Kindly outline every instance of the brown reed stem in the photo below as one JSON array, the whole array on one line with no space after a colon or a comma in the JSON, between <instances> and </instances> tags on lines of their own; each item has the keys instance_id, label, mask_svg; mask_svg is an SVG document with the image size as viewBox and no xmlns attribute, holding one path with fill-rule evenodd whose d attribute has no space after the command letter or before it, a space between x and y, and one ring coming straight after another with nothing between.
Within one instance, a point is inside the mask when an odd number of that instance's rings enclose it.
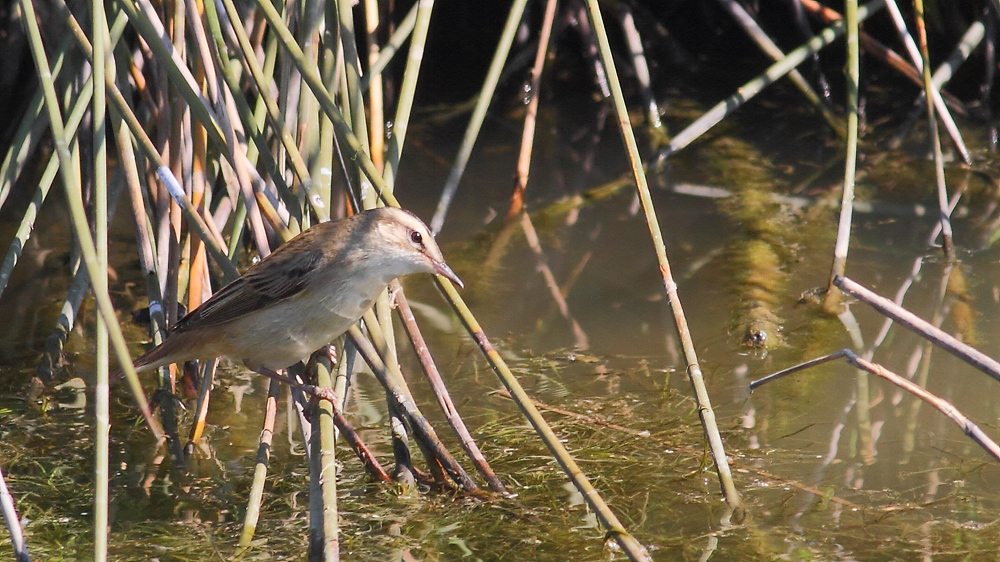
<instances>
[{"instance_id":1,"label":"brown reed stem","mask_svg":"<svg viewBox=\"0 0 1000 562\"><path fill-rule=\"evenodd\" d=\"M845 348L830 354L791 367L751 382L748 388L751 392L763 385L802 370L824 363L843 358L856 367L890 382L930 404L956 423L963 431L968 436L996 460L1000 462L1000 446L952 404L880 365L861 358L851 350Z\"/></svg>"},{"instance_id":2,"label":"brown reed stem","mask_svg":"<svg viewBox=\"0 0 1000 562\"><path fill-rule=\"evenodd\" d=\"M864 302L881 313L893 319L917 334L929 340L998 381L1000 381L1000 362L972 347L959 341L949 334L918 317L914 314L846 277L836 277L833 283L846 293Z\"/></svg>"},{"instance_id":3,"label":"brown reed stem","mask_svg":"<svg viewBox=\"0 0 1000 562\"><path fill-rule=\"evenodd\" d=\"M507 490L492 469L471 435L452 400L420 330L400 284L397 279L391 285L397 307L397 313L430 385L446 418L459 440L462 447L478 471L493 491L506 494Z\"/></svg>"},{"instance_id":4,"label":"brown reed stem","mask_svg":"<svg viewBox=\"0 0 1000 562\"><path fill-rule=\"evenodd\" d=\"M348 335L356 346L359 352L369 366L410 425L416 437L425 443L433 453L434 458L441 462L448 475L466 491L474 492L479 489L461 466L454 459L437 437L433 428L427 421L409 396L408 391L396 382L396 378L388 370L372 344L361 332L356 324L348 330Z\"/></svg>"}]
</instances>

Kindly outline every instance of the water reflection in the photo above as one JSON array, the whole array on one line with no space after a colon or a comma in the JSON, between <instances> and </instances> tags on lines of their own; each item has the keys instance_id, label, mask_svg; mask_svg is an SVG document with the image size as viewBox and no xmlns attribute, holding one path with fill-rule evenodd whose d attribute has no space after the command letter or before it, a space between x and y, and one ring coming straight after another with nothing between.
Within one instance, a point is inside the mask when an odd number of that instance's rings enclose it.
<instances>
[{"instance_id":1,"label":"water reflection","mask_svg":"<svg viewBox=\"0 0 1000 562\"><path fill-rule=\"evenodd\" d=\"M843 347L850 347L946 398L989 431L998 425L994 382L858 303L850 303L841 319L820 315L808 297L828 276L832 218L828 207L770 205L786 232L769 233L782 283L767 298L780 318L781 343L765 351L745 346L739 311L749 309L746 288L758 278L734 273L735 251L754 233L718 199L659 190L654 196L671 262L741 490L750 504L751 521L733 529L719 526L724 510L708 461L646 226L636 216L631 192L505 230L492 223L471 243L468 233L480 232L489 193L502 193L510 179L494 172L505 153L487 151L470 169L482 189L461 191L444 238L458 274L470 285L465 294L481 322L552 424L623 521L661 559L711 555L715 559L923 557L961 540L964 554L993 552L997 467L949 422L916 399L843 363L826 365L747 394L746 381ZM600 557L602 534L515 407L499 391L499 384L424 279L408 283L408 293L453 397L493 467L518 498L481 500L436 492L409 494L365 481L360 465L343 450L339 477L345 556L376 559L407 550L415 556L449 558L469 552L480 558ZM192 459L191 474L181 478L144 431L132 428L136 412L123 392L116 393L114 521L121 556L147 556L161 548L198 550L171 530L208 534L221 544L233 544L249 484L267 382L224 369L211 407L207 437ZM18 278L0 303L0 314L12 319L3 329L6 397L0 405L0 458L27 515L40 522L35 537L82 533L88 524L91 439L87 414L63 409L55 400L44 413L9 398L25 384L61 305L49 296L65 289L65 257L52 253L66 243L54 218L27 253ZM929 245L935 226L930 218L892 215L877 209L858 216L848 269L853 278L994 356L1000 355L1000 270L993 251L967 251L953 268ZM260 536L269 538L260 548L277 556L297 551L306 527L304 447L291 418L280 414ZM363 373L352 388L347 414L377 455L390 456L381 388ZM67 374L91 378L90 312L69 340ZM970 205L971 217L955 223L959 235L986 241L996 207ZM733 188L736 180L679 166L659 181ZM431 191L447 172L426 163L414 164L414 192ZM415 397L438 428L445 426L424 383L414 380ZM127 285L116 297L123 310L142 305ZM567 176L543 165L532 177ZM116 264L124 279L134 278L133 264ZM403 358L408 373L417 373L416 361ZM433 201L414 205L424 217ZM141 329L133 328L132 342L142 341Z\"/></svg>"}]
</instances>

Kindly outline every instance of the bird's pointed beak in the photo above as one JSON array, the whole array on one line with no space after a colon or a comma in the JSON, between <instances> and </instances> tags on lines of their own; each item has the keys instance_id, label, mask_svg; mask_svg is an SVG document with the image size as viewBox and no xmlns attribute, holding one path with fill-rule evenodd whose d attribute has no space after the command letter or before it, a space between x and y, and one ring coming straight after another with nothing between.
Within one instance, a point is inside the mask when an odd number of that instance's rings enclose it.
<instances>
[{"instance_id":1,"label":"bird's pointed beak","mask_svg":"<svg viewBox=\"0 0 1000 562\"><path fill-rule=\"evenodd\" d=\"M445 277L464 290L464 284L461 280L447 264L442 261L434 261L434 268L436 273Z\"/></svg>"}]
</instances>

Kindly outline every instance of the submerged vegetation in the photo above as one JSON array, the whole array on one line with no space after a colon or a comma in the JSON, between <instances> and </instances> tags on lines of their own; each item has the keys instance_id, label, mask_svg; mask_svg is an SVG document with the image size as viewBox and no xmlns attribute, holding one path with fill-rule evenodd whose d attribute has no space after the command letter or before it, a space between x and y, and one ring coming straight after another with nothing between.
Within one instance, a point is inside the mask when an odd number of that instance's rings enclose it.
<instances>
[{"instance_id":1,"label":"submerged vegetation","mask_svg":"<svg viewBox=\"0 0 1000 562\"><path fill-rule=\"evenodd\" d=\"M4 159L0 169L0 240L11 242L0 270L0 311L10 322L0 333L0 470L14 503L0 502L12 534L0 546L43 559L415 559L706 559L980 557L995 545L997 447L965 417L993 420L1000 285L994 244L998 237L996 2L865 2L604 2L420 3L125 0L89 3L20 1L4 8L0 72ZM419 282L393 286L335 348L289 370L285 386L215 362L160 369L156 383L136 377L129 360L255 261L312 225L376 206L402 204L427 219L468 290L436 278L441 300ZM750 394L750 380L819 358L839 357ZM108 385L115 367L125 370L126 384Z\"/></svg>"}]
</instances>

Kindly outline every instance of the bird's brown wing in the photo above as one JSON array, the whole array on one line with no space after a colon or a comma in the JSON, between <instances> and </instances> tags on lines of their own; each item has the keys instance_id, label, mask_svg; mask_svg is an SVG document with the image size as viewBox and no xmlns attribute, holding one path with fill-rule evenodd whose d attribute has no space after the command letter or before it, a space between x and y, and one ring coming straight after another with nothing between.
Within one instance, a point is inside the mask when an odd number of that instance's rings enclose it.
<instances>
[{"instance_id":1,"label":"bird's brown wing","mask_svg":"<svg viewBox=\"0 0 1000 562\"><path fill-rule=\"evenodd\" d=\"M308 275L313 272L324 258L324 252L318 248L312 250L286 251L282 247L243 276L221 289L199 307L185 316L169 330L174 333L221 324L273 305L297 294L306 287Z\"/></svg>"}]
</instances>

